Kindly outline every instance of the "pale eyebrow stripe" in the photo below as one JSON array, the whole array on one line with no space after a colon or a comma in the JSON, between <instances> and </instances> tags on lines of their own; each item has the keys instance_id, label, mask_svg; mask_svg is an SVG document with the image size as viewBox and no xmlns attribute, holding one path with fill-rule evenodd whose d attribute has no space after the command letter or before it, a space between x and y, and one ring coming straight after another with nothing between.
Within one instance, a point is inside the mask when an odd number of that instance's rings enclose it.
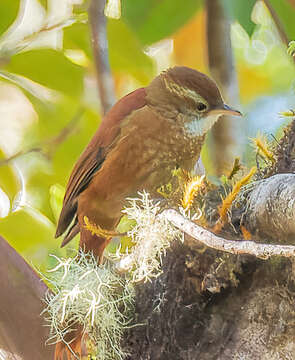
<instances>
[{"instance_id":1,"label":"pale eyebrow stripe","mask_svg":"<svg viewBox=\"0 0 295 360\"><path fill-rule=\"evenodd\" d=\"M183 87L179 85L173 81L170 80L170 81L166 78L164 76L163 80L166 87L170 92L175 94L181 97L186 97L193 100L195 103L200 102L202 102L208 106L208 104L206 100L194 91L186 87Z\"/></svg>"}]
</instances>

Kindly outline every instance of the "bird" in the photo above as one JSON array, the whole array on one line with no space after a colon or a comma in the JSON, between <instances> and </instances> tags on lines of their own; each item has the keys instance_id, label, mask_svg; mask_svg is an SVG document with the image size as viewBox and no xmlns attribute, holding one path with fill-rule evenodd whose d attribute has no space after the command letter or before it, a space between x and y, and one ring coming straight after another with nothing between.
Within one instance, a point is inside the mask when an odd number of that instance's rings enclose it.
<instances>
[{"instance_id":1,"label":"bird","mask_svg":"<svg viewBox=\"0 0 295 360\"><path fill-rule=\"evenodd\" d=\"M120 99L104 117L98 129L74 166L68 181L55 236L59 237L65 233L62 246L67 244L80 232L80 249L86 252L92 252L97 259L98 263L102 263L104 249L108 244L122 216L122 210L128 198L137 195L138 191L145 190L151 194L156 194L159 187L168 183L175 168L180 168L189 171L193 168L199 158L206 134L220 116L227 114L241 116L240 112L226 105L215 82L205 74L186 66L175 66L164 71L154 78L147 87L137 89ZM101 235L94 234L85 225L85 217L91 223L103 230ZM62 344L57 344L55 359L61 358L63 350ZM79 335L73 342L74 351L81 351ZM68 359L72 355L68 351Z\"/></svg>"},{"instance_id":2,"label":"bird","mask_svg":"<svg viewBox=\"0 0 295 360\"><path fill-rule=\"evenodd\" d=\"M128 197L134 196L142 189L154 194L159 187L168 183L175 167L190 171L197 162L206 134L220 116L225 114L241 116L240 112L226 105L215 82L205 74L186 66L175 66L164 71L154 78L147 87L138 89L121 98L110 110L103 119L100 126L74 166L68 181L55 236L58 237L66 233L61 246L64 246L80 232L80 248L87 252L91 251L101 264L104 250L111 238L110 234L115 230L122 216L121 211ZM106 236L100 236L92 233L85 225L85 217L105 231Z\"/></svg>"}]
</instances>

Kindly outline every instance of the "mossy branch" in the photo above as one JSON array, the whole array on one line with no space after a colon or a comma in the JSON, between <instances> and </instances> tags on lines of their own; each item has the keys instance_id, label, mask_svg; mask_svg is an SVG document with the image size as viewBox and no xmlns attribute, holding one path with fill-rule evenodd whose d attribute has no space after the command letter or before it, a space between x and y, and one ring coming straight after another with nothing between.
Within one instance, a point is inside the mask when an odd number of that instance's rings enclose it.
<instances>
[{"instance_id":1,"label":"mossy branch","mask_svg":"<svg viewBox=\"0 0 295 360\"><path fill-rule=\"evenodd\" d=\"M183 216L173 209L169 209L163 211L162 215L180 230L191 236L191 237L209 247L214 249L219 250L233 254L248 254L263 259L268 259L269 257L277 255L287 257L291 257L295 256L295 246L287 245L282 245L262 244L251 241L238 240L228 240L215 235L209 231L199 226Z\"/></svg>"}]
</instances>

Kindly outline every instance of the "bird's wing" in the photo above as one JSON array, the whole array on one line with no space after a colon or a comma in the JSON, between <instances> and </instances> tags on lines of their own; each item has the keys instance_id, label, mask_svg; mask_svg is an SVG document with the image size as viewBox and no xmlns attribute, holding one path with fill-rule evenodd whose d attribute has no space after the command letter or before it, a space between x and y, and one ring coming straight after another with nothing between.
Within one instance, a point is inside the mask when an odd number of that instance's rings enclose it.
<instances>
[{"instance_id":1,"label":"bird's wing","mask_svg":"<svg viewBox=\"0 0 295 360\"><path fill-rule=\"evenodd\" d=\"M118 136L120 133L120 125L123 119L134 111L146 105L146 93L144 88L140 88L129 94L124 97L116 103L103 119L99 129L94 136L78 160L72 172L67 185L62 210L60 215L56 232L56 237L57 237L64 233L69 226L76 214L77 206L77 201L79 194L85 190L91 181L95 173L99 170L107 155L108 149ZM68 234L72 233L71 228ZM70 240L65 239L67 243ZM76 235L77 231L74 232Z\"/></svg>"}]
</instances>

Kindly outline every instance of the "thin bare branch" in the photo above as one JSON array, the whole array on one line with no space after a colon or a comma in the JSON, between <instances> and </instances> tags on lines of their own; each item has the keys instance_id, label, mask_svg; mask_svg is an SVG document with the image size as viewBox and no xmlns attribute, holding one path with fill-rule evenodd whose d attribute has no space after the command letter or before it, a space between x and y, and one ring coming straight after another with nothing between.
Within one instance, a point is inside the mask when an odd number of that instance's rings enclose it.
<instances>
[{"instance_id":1,"label":"thin bare branch","mask_svg":"<svg viewBox=\"0 0 295 360\"><path fill-rule=\"evenodd\" d=\"M106 6L106 0L92 0L88 11L89 17L92 33L92 41L93 51L96 68L98 89L99 89L99 94L101 105L103 115L112 107L115 102L114 85L109 63L108 44L106 24L106 18L104 14L105 4Z\"/></svg>"},{"instance_id":2,"label":"thin bare branch","mask_svg":"<svg viewBox=\"0 0 295 360\"><path fill-rule=\"evenodd\" d=\"M83 115L85 111L86 110L82 107L78 109L76 113L67 125L61 130L59 134L50 139L46 142L46 145L50 147L53 152L55 151L57 146L63 143L75 130L78 122Z\"/></svg>"},{"instance_id":3,"label":"thin bare branch","mask_svg":"<svg viewBox=\"0 0 295 360\"><path fill-rule=\"evenodd\" d=\"M236 240L228 240L218 236L203 228L197 225L177 212L175 209L166 209L162 214L175 226L182 231L186 233L196 240L211 248L233 254L248 254L263 259L267 259L272 256L276 256L291 257L295 256L295 246L287 245L277 245L256 243L252 241Z\"/></svg>"},{"instance_id":4,"label":"thin bare branch","mask_svg":"<svg viewBox=\"0 0 295 360\"><path fill-rule=\"evenodd\" d=\"M11 156L7 158L0 161L0 167L3 166L7 165L16 159L24 155L31 154L29 153L36 152L42 152L42 148L40 147L34 147L26 151L22 150Z\"/></svg>"}]
</instances>

